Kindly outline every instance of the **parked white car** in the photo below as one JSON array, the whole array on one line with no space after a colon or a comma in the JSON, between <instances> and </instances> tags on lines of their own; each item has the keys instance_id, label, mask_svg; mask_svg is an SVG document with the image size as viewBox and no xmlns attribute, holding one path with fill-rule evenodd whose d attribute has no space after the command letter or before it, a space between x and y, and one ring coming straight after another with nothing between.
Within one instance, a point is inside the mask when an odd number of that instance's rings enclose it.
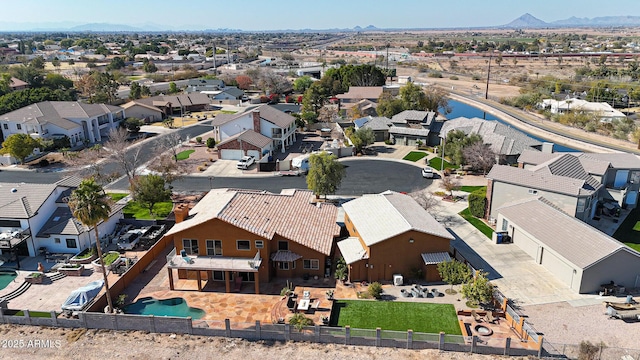
<instances>
[{"instance_id":1,"label":"parked white car","mask_svg":"<svg viewBox=\"0 0 640 360\"><path fill-rule=\"evenodd\" d=\"M428 166L426 167L424 167L421 172L423 178L427 178L431 179L435 177L435 173L434 169Z\"/></svg>"},{"instance_id":2,"label":"parked white car","mask_svg":"<svg viewBox=\"0 0 640 360\"><path fill-rule=\"evenodd\" d=\"M248 169L251 165L255 163L255 157L253 156L244 156L238 161L237 165L237 168L240 169L244 170Z\"/></svg>"}]
</instances>

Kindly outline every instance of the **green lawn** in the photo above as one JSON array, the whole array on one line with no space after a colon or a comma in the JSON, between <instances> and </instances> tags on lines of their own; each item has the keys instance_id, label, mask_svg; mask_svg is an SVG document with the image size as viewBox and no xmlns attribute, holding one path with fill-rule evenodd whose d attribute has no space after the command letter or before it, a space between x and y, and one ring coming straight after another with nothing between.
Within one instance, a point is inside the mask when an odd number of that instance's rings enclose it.
<instances>
[{"instance_id":1,"label":"green lawn","mask_svg":"<svg viewBox=\"0 0 640 360\"><path fill-rule=\"evenodd\" d=\"M467 208L462 211L459 214L467 221L481 232L491 240L494 230L481 220L475 217L471 214L468 208Z\"/></svg>"},{"instance_id":2,"label":"green lawn","mask_svg":"<svg viewBox=\"0 0 640 360\"><path fill-rule=\"evenodd\" d=\"M454 306L450 304L419 303L357 300L341 300L334 302L331 318L331 325L343 327L347 325L355 329L374 329L379 328L386 330L405 331L411 328L414 332L431 333L437 334L442 331L448 334L454 334L461 335L461 331Z\"/></svg>"},{"instance_id":3,"label":"green lawn","mask_svg":"<svg viewBox=\"0 0 640 360\"><path fill-rule=\"evenodd\" d=\"M109 197L115 202L116 202L129 195L126 193L108 193Z\"/></svg>"},{"instance_id":4,"label":"green lawn","mask_svg":"<svg viewBox=\"0 0 640 360\"><path fill-rule=\"evenodd\" d=\"M177 154L176 157L178 161L188 159L190 155L191 154L195 152L195 150L186 150Z\"/></svg>"},{"instance_id":5,"label":"green lawn","mask_svg":"<svg viewBox=\"0 0 640 360\"><path fill-rule=\"evenodd\" d=\"M614 234L613 237L619 241L624 243L628 246L640 252L640 208L634 208L629 214L625 220Z\"/></svg>"},{"instance_id":6,"label":"green lawn","mask_svg":"<svg viewBox=\"0 0 640 360\"><path fill-rule=\"evenodd\" d=\"M414 162L415 162L427 156L427 153L423 152L421 152L413 151L409 153L402 159Z\"/></svg>"},{"instance_id":7,"label":"green lawn","mask_svg":"<svg viewBox=\"0 0 640 360\"><path fill-rule=\"evenodd\" d=\"M124 217L134 218L139 220L143 220L162 219L166 218L172 210L174 204L170 201L154 204L153 211L154 216L152 218L149 213L148 208L142 206L135 201L130 201L123 210ZM129 194L115 193L111 193L107 195L109 195L113 201L117 201L123 198Z\"/></svg>"},{"instance_id":8,"label":"green lawn","mask_svg":"<svg viewBox=\"0 0 640 360\"><path fill-rule=\"evenodd\" d=\"M482 188L485 188L486 190L486 186L461 186L458 190L469 193L471 193Z\"/></svg>"},{"instance_id":9,"label":"green lawn","mask_svg":"<svg viewBox=\"0 0 640 360\"><path fill-rule=\"evenodd\" d=\"M435 157L429 160L429 166L439 171L442 167L442 158L440 157ZM445 160L444 163L444 169L448 168L452 169L456 169L458 167L455 165L451 164Z\"/></svg>"}]
</instances>

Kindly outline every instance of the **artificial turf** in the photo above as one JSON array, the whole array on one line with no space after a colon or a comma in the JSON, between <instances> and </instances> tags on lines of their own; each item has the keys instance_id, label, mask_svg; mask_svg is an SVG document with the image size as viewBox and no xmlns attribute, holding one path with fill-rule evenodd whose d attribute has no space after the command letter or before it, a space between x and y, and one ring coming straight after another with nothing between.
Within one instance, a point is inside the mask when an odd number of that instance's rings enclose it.
<instances>
[{"instance_id":1,"label":"artificial turf","mask_svg":"<svg viewBox=\"0 0 640 360\"><path fill-rule=\"evenodd\" d=\"M415 162L427 156L427 153L423 152L419 152L413 151L409 153L402 159L414 162Z\"/></svg>"},{"instance_id":2,"label":"artificial turf","mask_svg":"<svg viewBox=\"0 0 640 360\"><path fill-rule=\"evenodd\" d=\"M480 219L477 218L470 213L469 208L466 208L458 214L463 217L463 218L477 229L490 239L492 239L493 229L490 227Z\"/></svg>"},{"instance_id":3,"label":"artificial turf","mask_svg":"<svg viewBox=\"0 0 640 360\"><path fill-rule=\"evenodd\" d=\"M457 166L450 163L445 160L444 161L444 167L442 167L442 159L439 157L435 157L429 160L429 166L437 170L450 168L448 169L455 169L458 167Z\"/></svg>"},{"instance_id":4,"label":"artificial turf","mask_svg":"<svg viewBox=\"0 0 640 360\"><path fill-rule=\"evenodd\" d=\"M184 160L188 159L190 155L191 154L195 152L195 150L191 150L193 149L189 150L186 150L181 152L176 155L176 159L177 161Z\"/></svg>"},{"instance_id":5,"label":"artificial turf","mask_svg":"<svg viewBox=\"0 0 640 360\"><path fill-rule=\"evenodd\" d=\"M340 300L334 302L331 318L332 325L344 327L348 325L354 329L373 329L380 328L384 330L406 331L410 329L416 332L437 334L441 332L448 334L462 335L455 309L452 304L417 303L410 302L354 300Z\"/></svg>"}]
</instances>

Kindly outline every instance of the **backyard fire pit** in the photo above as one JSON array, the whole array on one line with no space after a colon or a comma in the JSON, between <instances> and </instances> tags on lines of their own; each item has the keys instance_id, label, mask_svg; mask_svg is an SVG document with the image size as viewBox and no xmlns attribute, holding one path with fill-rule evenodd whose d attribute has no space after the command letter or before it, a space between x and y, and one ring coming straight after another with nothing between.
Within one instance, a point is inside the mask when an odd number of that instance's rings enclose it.
<instances>
[{"instance_id":1,"label":"backyard fire pit","mask_svg":"<svg viewBox=\"0 0 640 360\"><path fill-rule=\"evenodd\" d=\"M478 324L480 325L476 325L474 328L477 334L483 336L489 336L493 334L493 331L488 327Z\"/></svg>"}]
</instances>

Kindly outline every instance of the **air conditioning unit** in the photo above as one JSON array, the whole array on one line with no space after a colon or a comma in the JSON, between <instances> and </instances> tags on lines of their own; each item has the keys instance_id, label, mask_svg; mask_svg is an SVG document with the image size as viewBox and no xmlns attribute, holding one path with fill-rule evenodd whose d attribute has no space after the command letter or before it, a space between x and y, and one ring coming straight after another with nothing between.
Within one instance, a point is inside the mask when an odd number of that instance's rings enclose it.
<instances>
[{"instance_id":1,"label":"air conditioning unit","mask_svg":"<svg viewBox=\"0 0 640 360\"><path fill-rule=\"evenodd\" d=\"M402 286L403 284L403 276L400 274L394 274L393 277L393 282L394 286Z\"/></svg>"}]
</instances>

